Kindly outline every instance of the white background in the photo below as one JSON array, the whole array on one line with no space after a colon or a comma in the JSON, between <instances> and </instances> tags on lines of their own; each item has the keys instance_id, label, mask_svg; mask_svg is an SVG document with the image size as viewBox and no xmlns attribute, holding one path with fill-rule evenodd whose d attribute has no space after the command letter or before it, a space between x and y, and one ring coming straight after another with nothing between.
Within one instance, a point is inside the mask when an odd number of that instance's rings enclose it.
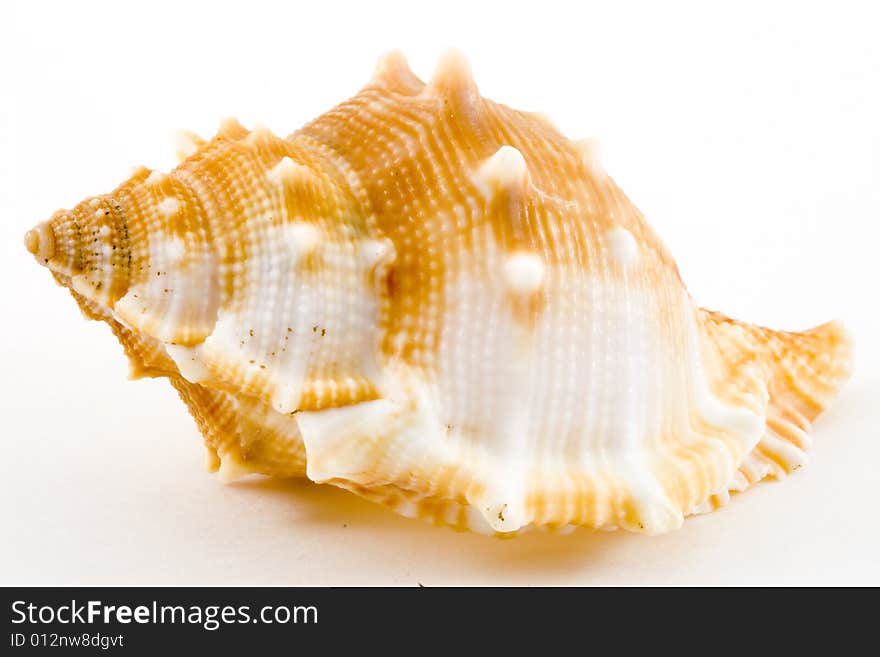
<instances>
[{"instance_id":1,"label":"white background","mask_svg":"<svg viewBox=\"0 0 880 657\"><path fill-rule=\"evenodd\" d=\"M169 3L153 1L136 3L1 3L0 8L0 296L3 320L0 373L0 584L211 583L312 584L880 584L880 531L877 484L880 477L880 252L880 49L872 3L722 3L730 7L627 2L439 2L407 4L310 2ZM679 532L660 537L580 531L571 536L528 535L508 541L460 533L404 519L330 487L271 481L224 486L204 472L201 440L183 405L165 380L126 381L127 361L105 325L83 320L65 289L58 288L21 245L26 229L85 196L111 190L135 164L166 168L174 165L170 135L181 126L210 136L224 115L265 123L282 135L356 92L367 80L379 53L398 46L423 79L447 45L467 52L483 95L522 109L543 111L570 137L595 136L602 142L605 166L647 216L677 258L683 278L699 303L743 319L780 328L803 328L839 316L857 337L856 374L836 404L815 424L812 463L782 483L763 483L712 515L689 519Z\"/></svg>"}]
</instances>

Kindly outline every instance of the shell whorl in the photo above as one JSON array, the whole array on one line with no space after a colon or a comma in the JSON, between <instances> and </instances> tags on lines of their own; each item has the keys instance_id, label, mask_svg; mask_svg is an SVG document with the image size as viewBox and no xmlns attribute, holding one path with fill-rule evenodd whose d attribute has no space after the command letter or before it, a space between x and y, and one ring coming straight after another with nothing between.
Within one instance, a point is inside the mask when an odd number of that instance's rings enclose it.
<instances>
[{"instance_id":1,"label":"shell whorl","mask_svg":"<svg viewBox=\"0 0 880 657\"><path fill-rule=\"evenodd\" d=\"M70 289L85 313L110 324L138 372L168 377L191 409L224 480L246 473L298 474L346 488L404 513L481 531L510 533L529 526L623 527L652 534L672 529L688 514L707 509L766 475L781 476L801 463L809 422L848 376L848 340L836 324L804 334L783 334L734 322L694 307L672 259L641 215L600 166L595 140L569 141L542 117L482 99L464 57L454 52L444 57L427 83L416 77L398 52L382 57L369 83L356 95L285 138L226 119L210 141L186 132L177 143L181 164L169 173L139 169L117 189L60 212L26 235L26 247Z\"/></svg>"}]
</instances>

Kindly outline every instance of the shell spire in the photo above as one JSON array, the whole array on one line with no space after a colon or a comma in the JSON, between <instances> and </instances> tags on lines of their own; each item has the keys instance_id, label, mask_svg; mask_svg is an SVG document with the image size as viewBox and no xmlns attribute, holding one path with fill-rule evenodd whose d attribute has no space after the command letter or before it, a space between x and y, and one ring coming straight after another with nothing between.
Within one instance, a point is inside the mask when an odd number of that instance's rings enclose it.
<instances>
[{"instance_id":1,"label":"shell spire","mask_svg":"<svg viewBox=\"0 0 880 657\"><path fill-rule=\"evenodd\" d=\"M682 283L673 259L637 209L598 164L595 141L568 141L548 120L481 98L463 56L447 52L427 85L414 75L399 52L384 56L362 91L284 139L259 125L250 131L229 118L210 141L190 135L180 165L168 173L140 168L117 188L60 211L25 235L25 246L72 295L85 315L107 323L126 351L133 375L167 377L189 408L205 440L209 469L225 482L250 473L301 477L345 488L407 515L492 535L541 528L564 531L579 526L658 534L678 527L687 515L711 510L765 477L783 477L806 461L811 423L839 391L851 372L851 339L837 322L801 332L773 331L697 307Z\"/></svg>"},{"instance_id":2,"label":"shell spire","mask_svg":"<svg viewBox=\"0 0 880 657\"><path fill-rule=\"evenodd\" d=\"M55 256L55 245L54 232L46 221L45 222L30 230L25 234L24 243L27 250L38 260L46 264Z\"/></svg>"}]
</instances>

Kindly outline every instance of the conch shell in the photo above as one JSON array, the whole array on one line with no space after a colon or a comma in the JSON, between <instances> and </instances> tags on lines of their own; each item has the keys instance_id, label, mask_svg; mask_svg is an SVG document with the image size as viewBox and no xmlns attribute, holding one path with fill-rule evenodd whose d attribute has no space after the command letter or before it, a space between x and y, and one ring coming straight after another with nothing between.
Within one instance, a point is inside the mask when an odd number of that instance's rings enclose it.
<instances>
[{"instance_id":1,"label":"conch shell","mask_svg":"<svg viewBox=\"0 0 880 657\"><path fill-rule=\"evenodd\" d=\"M114 190L61 211L26 235L26 246L73 295L87 317L107 321L131 360L133 376L166 376L187 404L205 439L210 467L228 481L250 472L334 484L409 516L488 533L511 533L527 528L614 527L654 534L678 528L686 515L711 510L766 476L780 478L805 463L810 425L850 374L851 346L845 330L835 321L800 333L776 331L740 322L694 305L665 246L598 163L593 142L570 142L540 115L519 112L481 97L464 60L454 53L444 57L429 83L420 81L397 53L382 59L372 80L358 94L284 139L228 120L210 141L187 135L181 164L168 174L141 168Z\"/></svg>"}]
</instances>

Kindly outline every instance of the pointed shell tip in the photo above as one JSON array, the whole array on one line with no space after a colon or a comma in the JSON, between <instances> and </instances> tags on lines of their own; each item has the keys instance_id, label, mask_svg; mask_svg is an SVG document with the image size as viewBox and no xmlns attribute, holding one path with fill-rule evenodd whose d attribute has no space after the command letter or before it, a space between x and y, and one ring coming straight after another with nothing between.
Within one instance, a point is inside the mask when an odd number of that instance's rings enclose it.
<instances>
[{"instance_id":1,"label":"pointed shell tip","mask_svg":"<svg viewBox=\"0 0 880 657\"><path fill-rule=\"evenodd\" d=\"M391 88L404 94L416 94L422 91L425 85L423 81L414 74L402 52L397 49L384 54L379 58L371 79L371 83Z\"/></svg>"},{"instance_id":2,"label":"pointed shell tip","mask_svg":"<svg viewBox=\"0 0 880 657\"><path fill-rule=\"evenodd\" d=\"M173 137L176 155L179 161L183 161L195 153L207 143L204 139L192 131L184 130L177 130Z\"/></svg>"},{"instance_id":3,"label":"pointed shell tip","mask_svg":"<svg viewBox=\"0 0 880 657\"><path fill-rule=\"evenodd\" d=\"M601 147L599 141L595 138L583 138L585 139L576 140L572 143L582 162L594 170L599 171L603 170L601 154Z\"/></svg>"},{"instance_id":4,"label":"pointed shell tip","mask_svg":"<svg viewBox=\"0 0 880 657\"><path fill-rule=\"evenodd\" d=\"M482 164L480 171L481 176L486 183L504 188L512 187L525 182L528 178L528 166L521 152L513 146L504 145Z\"/></svg>"},{"instance_id":5,"label":"pointed shell tip","mask_svg":"<svg viewBox=\"0 0 880 657\"><path fill-rule=\"evenodd\" d=\"M466 58L461 52L454 50L449 50L442 55L424 93L445 98L466 117L473 121L480 115L482 100L477 86L473 79L471 68Z\"/></svg>"},{"instance_id":6,"label":"pointed shell tip","mask_svg":"<svg viewBox=\"0 0 880 657\"><path fill-rule=\"evenodd\" d=\"M465 55L460 51L456 49L449 49L442 53L439 59L434 73L431 80L431 84L460 83L474 84L470 65Z\"/></svg>"}]
</instances>

